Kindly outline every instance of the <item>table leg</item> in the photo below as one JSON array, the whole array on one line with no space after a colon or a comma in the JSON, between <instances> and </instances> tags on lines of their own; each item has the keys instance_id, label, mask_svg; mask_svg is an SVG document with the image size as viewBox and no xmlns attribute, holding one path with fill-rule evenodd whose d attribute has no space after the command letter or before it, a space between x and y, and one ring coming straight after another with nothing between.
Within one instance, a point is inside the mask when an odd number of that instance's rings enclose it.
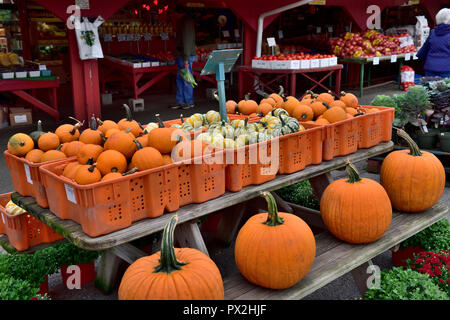
<instances>
[{"instance_id":1,"label":"table leg","mask_svg":"<svg viewBox=\"0 0 450 320\"><path fill-rule=\"evenodd\" d=\"M399 60L399 65L398 80L398 85L400 90L402 90L401 81L401 70L403 65L403 61L401 60Z\"/></svg>"},{"instance_id":2,"label":"table leg","mask_svg":"<svg viewBox=\"0 0 450 320\"><path fill-rule=\"evenodd\" d=\"M95 282L95 286L100 290L106 294L108 294L112 292L116 283L118 275L118 269L121 259L114 253L113 248L105 251L102 255L100 259L100 263L98 268Z\"/></svg>"},{"instance_id":3,"label":"table leg","mask_svg":"<svg viewBox=\"0 0 450 320\"><path fill-rule=\"evenodd\" d=\"M350 272L361 295L362 298L368 289L369 286L372 285L377 284L377 281L380 281L379 274L373 273L378 271L376 265L375 267L370 259L369 261L365 263L354 269ZM369 282L369 277L375 280Z\"/></svg>"},{"instance_id":4,"label":"table leg","mask_svg":"<svg viewBox=\"0 0 450 320\"><path fill-rule=\"evenodd\" d=\"M368 70L368 75L367 86L370 87L371 83L371 72L372 68L370 64L369 63L368 68L367 72Z\"/></svg>"},{"instance_id":5,"label":"table leg","mask_svg":"<svg viewBox=\"0 0 450 320\"><path fill-rule=\"evenodd\" d=\"M294 73L291 74L290 88L291 96L295 97L296 95L296 74ZM286 78L287 80L287 77Z\"/></svg>"},{"instance_id":6,"label":"table leg","mask_svg":"<svg viewBox=\"0 0 450 320\"><path fill-rule=\"evenodd\" d=\"M247 202L244 202L225 209L224 208L224 213L221 219L217 228L215 239L222 243L228 245L232 242L237 232L242 219L247 208Z\"/></svg>"},{"instance_id":7,"label":"table leg","mask_svg":"<svg viewBox=\"0 0 450 320\"><path fill-rule=\"evenodd\" d=\"M243 74L244 72L240 70L238 72L238 99L241 99L244 95L244 87Z\"/></svg>"},{"instance_id":8,"label":"table leg","mask_svg":"<svg viewBox=\"0 0 450 320\"><path fill-rule=\"evenodd\" d=\"M360 97L364 96L363 95L364 78L364 63L361 63L360 66Z\"/></svg>"},{"instance_id":9,"label":"table leg","mask_svg":"<svg viewBox=\"0 0 450 320\"><path fill-rule=\"evenodd\" d=\"M341 83L342 69L340 69L336 71L336 77L335 92L338 97L340 94L341 87Z\"/></svg>"},{"instance_id":10,"label":"table leg","mask_svg":"<svg viewBox=\"0 0 450 320\"><path fill-rule=\"evenodd\" d=\"M327 173L320 175L313 178L309 179L309 181L313 189L314 194L315 194L318 199L321 199L323 193L328 185L332 182L333 182L333 179L330 173Z\"/></svg>"},{"instance_id":11,"label":"table leg","mask_svg":"<svg viewBox=\"0 0 450 320\"><path fill-rule=\"evenodd\" d=\"M197 249L209 256L209 254L198 226L197 220L189 221L185 223L176 226L174 238L179 243L179 247L183 248L188 247Z\"/></svg>"}]
</instances>

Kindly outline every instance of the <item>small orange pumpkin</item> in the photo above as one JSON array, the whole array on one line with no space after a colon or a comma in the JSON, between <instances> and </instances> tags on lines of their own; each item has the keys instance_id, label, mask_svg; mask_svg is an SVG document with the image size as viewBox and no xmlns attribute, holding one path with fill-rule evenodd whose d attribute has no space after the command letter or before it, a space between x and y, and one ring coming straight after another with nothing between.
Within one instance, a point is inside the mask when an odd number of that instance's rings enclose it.
<instances>
[{"instance_id":1,"label":"small orange pumpkin","mask_svg":"<svg viewBox=\"0 0 450 320\"><path fill-rule=\"evenodd\" d=\"M85 145L83 142L77 141L73 141L68 143L63 144L63 146L61 150L62 151L66 154L67 157L77 156L78 153L81 148Z\"/></svg>"},{"instance_id":2,"label":"small orange pumpkin","mask_svg":"<svg viewBox=\"0 0 450 320\"><path fill-rule=\"evenodd\" d=\"M124 173L127 169L127 160L125 156L121 152L114 150L105 150L98 156L97 161L97 167L103 175L113 172Z\"/></svg>"},{"instance_id":3,"label":"small orange pumpkin","mask_svg":"<svg viewBox=\"0 0 450 320\"><path fill-rule=\"evenodd\" d=\"M82 124L80 121L76 120L77 122L75 125L67 124L60 125L55 131L55 133L58 137L60 141L60 143L64 143L74 141L79 139L80 133L79 128L81 128Z\"/></svg>"},{"instance_id":4,"label":"small orange pumpkin","mask_svg":"<svg viewBox=\"0 0 450 320\"><path fill-rule=\"evenodd\" d=\"M256 102L256 101L250 99L250 93L248 93L245 97L245 99L240 101L238 104L238 112L244 115L248 115L252 113L256 113L256 108L257 110L258 105Z\"/></svg>"},{"instance_id":5,"label":"small orange pumpkin","mask_svg":"<svg viewBox=\"0 0 450 320\"><path fill-rule=\"evenodd\" d=\"M137 146L137 150L131 159L131 163L140 171L142 171L158 167L163 165L164 163L162 155L158 150L152 147L144 147L136 140L134 140Z\"/></svg>"},{"instance_id":6,"label":"small orange pumpkin","mask_svg":"<svg viewBox=\"0 0 450 320\"><path fill-rule=\"evenodd\" d=\"M281 104L281 108L287 111L290 116L292 116L295 109L297 107L301 104L300 103L296 98L292 97L293 98L288 99L284 102Z\"/></svg>"},{"instance_id":7,"label":"small orange pumpkin","mask_svg":"<svg viewBox=\"0 0 450 320\"><path fill-rule=\"evenodd\" d=\"M163 165L173 164L172 163L174 162L170 154L164 154L162 155L163 159Z\"/></svg>"},{"instance_id":8,"label":"small orange pumpkin","mask_svg":"<svg viewBox=\"0 0 450 320\"><path fill-rule=\"evenodd\" d=\"M266 115L273 110L273 106L268 103L263 102L265 103L260 103L256 109L256 114L258 114L264 116Z\"/></svg>"},{"instance_id":9,"label":"small orange pumpkin","mask_svg":"<svg viewBox=\"0 0 450 320\"><path fill-rule=\"evenodd\" d=\"M330 108L326 111L323 113L323 117L331 123L333 123L347 119L347 114L343 108L335 106Z\"/></svg>"},{"instance_id":10,"label":"small orange pumpkin","mask_svg":"<svg viewBox=\"0 0 450 320\"><path fill-rule=\"evenodd\" d=\"M293 112L292 116L300 122L304 122L312 120L314 117L314 113L312 108L306 105L302 104L299 104L293 111Z\"/></svg>"},{"instance_id":11,"label":"small orange pumpkin","mask_svg":"<svg viewBox=\"0 0 450 320\"><path fill-rule=\"evenodd\" d=\"M340 101L341 101L347 106L345 107L357 108L359 103L358 99L355 95L351 93L347 93L343 91L341 93Z\"/></svg>"},{"instance_id":12,"label":"small orange pumpkin","mask_svg":"<svg viewBox=\"0 0 450 320\"><path fill-rule=\"evenodd\" d=\"M96 119L93 114L91 118L90 128L89 128L85 130L80 134L79 141L84 143L85 144L92 144L103 145L104 140L103 140L101 131L97 129L97 123Z\"/></svg>"},{"instance_id":13,"label":"small orange pumpkin","mask_svg":"<svg viewBox=\"0 0 450 320\"><path fill-rule=\"evenodd\" d=\"M21 133L17 133L12 136L8 141L7 147L9 152L10 153L17 156L24 156L34 148L34 141L29 135Z\"/></svg>"},{"instance_id":14,"label":"small orange pumpkin","mask_svg":"<svg viewBox=\"0 0 450 320\"><path fill-rule=\"evenodd\" d=\"M317 96L317 101L323 102L329 105L335 100L333 96L330 91L327 93L322 93Z\"/></svg>"},{"instance_id":15,"label":"small orange pumpkin","mask_svg":"<svg viewBox=\"0 0 450 320\"><path fill-rule=\"evenodd\" d=\"M100 171L96 168L96 163L95 163L91 165L87 164L88 165L81 165L77 170L75 174L74 179L78 184L82 185L86 185L95 183L101 181L102 176L101 175Z\"/></svg>"},{"instance_id":16,"label":"small orange pumpkin","mask_svg":"<svg viewBox=\"0 0 450 320\"><path fill-rule=\"evenodd\" d=\"M324 113L329 107L330 106L326 103L321 101L315 101L309 105L312 109L314 113L314 118L316 118L316 119Z\"/></svg>"},{"instance_id":17,"label":"small orange pumpkin","mask_svg":"<svg viewBox=\"0 0 450 320\"><path fill-rule=\"evenodd\" d=\"M68 164L67 164L63 171L62 175L67 178L73 180L78 169L82 166L80 163L76 162L72 162Z\"/></svg>"},{"instance_id":18,"label":"small orange pumpkin","mask_svg":"<svg viewBox=\"0 0 450 320\"><path fill-rule=\"evenodd\" d=\"M124 131L114 132L110 137L108 137L104 145L105 150L115 150L120 152L127 158L131 158L136 150L136 146L133 140L135 139L134 135L130 132Z\"/></svg>"},{"instance_id":19,"label":"small orange pumpkin","mask_svg":"<svg viewBox=\"0 0 450 320\"><path fill-rule=\"evenodd\" d=\"M102 146L91 144L84 144L86 145L82 146L77 154L77 158L79 163L81 164L85 164L89 161L88 160L92 158L94 162L96 161L99 156L103 151L104 150Z\"/></svg>"},{"instance_id":20,"label":"small orange pumpkin","mask_svg":"<svg viewBox=\"0 0 450 320\"><path fill-rule=\"evenodd\" d=\"M40 136L38 143L39 149L43 150L41 151L55 150L58 148L61 143L61 141L58 135L54 133L50 132L49 132Z\"/></svg>"},{"instance_id":21,"label":"small orange pumpkin","mask_svg":"<svg viewBox=\"0 0 450 320\"><path fill-rule=\"evenodd\" d=\"M107 120L103 121L98 118L97 119L97 123L99 124L98 131L99 129L102 133L102 134L106 136L107 131L110 129L119 129L119 127L117 123L111 120Z\"/></svg>"},{"instance_id":22,"label":"small orange pumpkin","mask_svg":"<svg viewBox=\"0 0 450 320\"><path fill-rule=\"evenodd\" d=\"M226 107L227 113L231 114L235 114L239 112L238 105L234 100L228 100L226 103Z\"/></svg>"},{"instance_id":23,"label":"small orange pumpkin","mask_svg":"<svg viewBox=\"0 0 450 320\"><path fill-rule=\"evenodd\" d=\"M144 130L142 126L135 120L133 120L131 111L128 105L125 104L123 105L126 111L126 118L123 119L118 122L118 126L120 130L127 130L129 129L132 134L136 137L138 137Z\"/></svg>"},{"instance_id":24,"label":"small orange pumpkin","mask_svg":"<svg viewBox=\"0 0 450 320\"><path fill-rule=\"evenodd\" d=\"M26 154L25 159L31 162L35 163L39 163L44 153L42 150L38 149L33 149Z\"/></svg>"},{"instance_id":25,"label":"small orange pumpkin","mask_svg":"<svg viewBox=\"0 0 450 320\"><path fill-rule=\"evenodd\" d=\"M59 150L61 149L59 148L56 150L49 150L44 153L43 154L40 161L41 163L45 163L45 162L58 160L67 158L66 154Z\"/></svg>"},{"instance_id":26,"label":"small orange pumpkin","mask_svg":"<svg viewBox=\"0 0 450 320\"><path fill-rule=\"evenodd\" d=\"M172 152L172 150L179 141L180 134L182 137L184 132L174 127L169 128L156 128L151 131L148 135L148 141L147 146L152 147L158 150L162 154L168 154Z\"/></svg>"},{"instance_id":27,"label":"small orange pumpkin","mask_svg":"<svg viewBox=\"0 0 450 320\"><path fill-rule=\"evenodd\" d=\"M339 100L337 100L333 101L330 105L330 107L339 107L343 109L344 111L347 107L347 106L344 102Z\"/></svg>"}]
</instances>

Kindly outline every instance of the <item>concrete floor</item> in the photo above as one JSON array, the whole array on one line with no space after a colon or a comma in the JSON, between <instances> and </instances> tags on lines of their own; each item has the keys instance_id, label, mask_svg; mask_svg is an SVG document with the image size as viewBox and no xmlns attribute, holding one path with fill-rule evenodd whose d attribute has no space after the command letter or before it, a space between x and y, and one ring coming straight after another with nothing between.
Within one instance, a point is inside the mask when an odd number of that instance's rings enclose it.
<instances>
[{"instance_id":1,"label":"concrete floor","mask_svg":"<svg viewBox=\"0 0 450 320\"><path fill-rule=\"evenodd\" d=\"M218 106L217 102L206 98L200 92L196 98L196 109L180 111L167 108L175 103L174 95L153 93L143 96L145 103L145 112L134 113L135 119L144 124L155 120L155 114L159 113L163 121L176 118L182 113L185 117L197 112L203 113ZM57 300L117 300L117 290L108 296L96 289L93 283L87 285L81 290L68 290L63 286L60 274L49 275L49 286L52 299ZM305 300L342 300L359 298L359 293L350 274L346 274L306 297ZM217 264L223 276L235 271L236 267L234 263L233 250L233 245L228 248L210 247L211 257ZM365 90L364 97L360 99L360 105L367 105L378 94L388 94L399 93L398 84L388 83L383 85ZM115 99L113 105L102 107L102 119L118 120L124 117L122 104L127 102L126 98ZM5 193L13 190L9 171L6 167L4 157L0 157L0 174L3 178L0 187L0 192ZM33 126L22 126L18 127L0 129L0 144L6 146L8 138L14 133L21 132L30 132L34 130ZM390 251L386 251L373 259L373 263L384 269L392 267ZM35 120L40 119L45 121L44 130L54 130L56 124L44 114L36 113ZM364 170L367 162L360 162L358 166L363 176L378 180L380 176L371 174ZM447 187L441 200L449 205L450 191ZM333 178L340 178L346 172L334 171ZM123 272L127 266L124 262L121 269ZM229 94L228 99L233 99L233 93ZM62 119L67 119L65 114Z\"/></svg>"}]
</instances>

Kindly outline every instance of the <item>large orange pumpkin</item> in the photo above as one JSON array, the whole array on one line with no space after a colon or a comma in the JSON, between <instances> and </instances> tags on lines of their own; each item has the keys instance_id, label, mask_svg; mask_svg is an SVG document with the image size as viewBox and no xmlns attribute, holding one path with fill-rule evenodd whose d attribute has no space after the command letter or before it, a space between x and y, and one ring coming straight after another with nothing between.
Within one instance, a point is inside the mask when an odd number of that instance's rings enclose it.
<instances>
[{"instance_id":1,"label":"large orange pumpkin","mask_svg":"<svg viewBox=\"0 0 450 320\"><path fill-rule=\"evenodd\" d=\"M347 160L347 170L349 177L348 179L340 179L332 182L325 190L321 198L320 205L321 216L323 221L331 233L343 241L354 244L374 242L380 238L389 227L392 217L392 207L388 195L382 186L377 182L373 180L360 177L358 172L354 166Z\"/></svg>"},{"instance_id":2,"label":"large orange pumpkin","mask_svg":"<svg viewBox=\"0 0 450 320\"><path fill-rule=\"evenodd\" d=\"M8 141L7 148L9 152L10 153L17 156L24 156L34 148L34 142L32 138L26 134L21 133L17 133L12 136Z\"/></svg>"},{"instance_id":3,"label":"large orange pumpkin","mask_svg":"<svg viewBox=\"0 0 450 320\"><path fill-rule=\"evenodd\" d=\"M224 300L224 291L222 278L219 270L213 261L206 255L197 249L187 248L174 248L174 231L178 218L175 214L169 221L164 229L161 244L161 250L153 255L145 257L139 259L129 266L124 275L119 286L118 295L119 300Z\"/></svg>"},{"instance_id":4,"label":"large orange pumpkin","mask_svg":"<svg viewBox=\"0 0 450 320\"><path fill-rule=\"evenodd\" d=\"M380 182L386 190L394 208L403 212L421 212L430 208L440 200L444 190L446 177L444 168L440 160L433 154L429 152L419 150L417 144L402 130L397 130L397 135L407 141L409 145L409 150L400 150L389 153L383 162L380 174Z\"/></svg>"},{"instance_id":5,"label":"large orange pumpkin","mask_svg":"<svg viewBox=\"0 0 450 320\"><path fill-rule=\"evenodd\" d=\"M313 263L315 256L316 248L314 235L309 227L303 220L296 216L288 213L278 212L275 200L269 192L262 192L268 204L268 213L259 213L250 218L239 231L235 244L235 258L237 267L243 276L249 281L260 286L273 289L286 289L297 283L307 274Z\"/></svg>"},{"instance_id":6,"label":"large orange pumpkin","mask_svg":"<svg viewBox=\"0 0 450 320\"><path fill-rule=\"evenodd\" d=\"M131 111L128 105L125 104L123 105L126 111L126 118L123 119L118 122L118 126L120 130L125 130L129 129L132 134L136 137L138 137L144 130L142 126L135 120L133 120Z\"/></svg>"}]
</instances>

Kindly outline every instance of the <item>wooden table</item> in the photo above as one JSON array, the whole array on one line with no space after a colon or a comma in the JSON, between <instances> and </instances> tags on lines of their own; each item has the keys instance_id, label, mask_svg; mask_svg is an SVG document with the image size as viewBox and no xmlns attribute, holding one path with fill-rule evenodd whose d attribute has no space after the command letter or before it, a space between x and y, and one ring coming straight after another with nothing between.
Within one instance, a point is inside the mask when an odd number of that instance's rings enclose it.
<instances>
[{"instance_id":1,"label":"wooden table","mask_svg":"<svg viewBox=\"0 0 450 320\"><path fill-rule=\"evenodd\" d=\"M59 86L59 81L54 75L49 77L44 77L36 78L36 80L22 79L0 80L0 92L8 92L20 98L29 103L34 107L39 109L52 116L55 121L59 121L59 116L57 96L57 89ZM49 89L49 95L50 105L40 100L35 97L36 90L40 90L43 89ZM27 92L31 90L31 94Z\"/></svg>"},{"instance_id":2,"label":"wooden table","mask_svg":"<svg viewBox=\"0 0 450 320\"><path fill-rule=\"evenodd\" d=\"M332 90L324 85L323 83L327 78L331 80L331 76L336 74L335 87L334 91L336 95L340 96L341 74L343 67L342 63L337 65L323 68L305 69L259 69L248 66L241 66L237 68L238 72L239 89L238 96L241 100L247 92L244 92L244 74L249 76L256 82L251 91L255 93L258 89L254 87L260 85L265 89L270 92L278 91L279 86L276 85L275 91L273 87L278 81L284 79L285 81L285 87L289 89L286 95L296 96L296 79L298 74L300 74L315 84L309 90L313 91L317 87L322 87L325 91ZM318 80L309 75L316 73L327 73L319 80ZM265 80L262 78L266 75L278 75L270 80ZM330 88L331 86L331 81L330 82Z\"/></svg>"},{"instance_id":3,"label":"wooden table","mask_svg":"<svg viewBox=\"0 0 450 320\"><path fill-rule=\"evenodd\" d=\"M347 156L335 158L318 165L312 165L299 172L288 175L279 175L273 180L261 185L248 186L236 193L228 192L220 197L201 204L193 204L182 207L177 212L169 213L154 219L147 219L135 222L130 227L105 235L93 238L86 235L80 225L70 220L61 220L47 209L40 208L32 197L21 197L16 193L12 194L12 199L51 228L62 234L65 238L79 247L89 250L105 250L100 262L96 283L99 288L105 292L110 292L114 286L117 276L118 265L122 259L130 264L137 259L148 254L133 246L130 242L162 231L165 225L174 214L179 215L179 223L175 231L175 235L179 245L196 248L208 254L208 250L197 223L199 218L218 211L225 212L215 235L216 240L223 244L228 245L234 240L240 224L245 218L246 214L257 212L259 208L266 209L266 205L260 195L260 191L273 191L306 180L310 181L316 194L320 197L325 188L331 181L331 171L344 167L347 159L354 163L368 159L374 156L388 152L393 149L393 142L387 142L368 149L360 150L353 154ZM403 215L394 219L391 228L396 228L386 236L386 241L368 245L374 248L368 255L363 255L355 260L354 255L344 267L326 277L320 281L320 286L315 282L312 288L308 287L307 291L314 290L328 283L387 249L395 245L436 221L440 217L445 215L446 208L437 206L435 214L413 215ZM365 250L363 246L353 246L342 243L330 235L323 232L316 236L318 251L317 264L321 261L319 257L323 254L327 257L333 256L328 250L347 250L349 255L351 250ZM306 209L300 210L292 209L292 205L286 203L276 196L280 210L297 213L308 223L312 226L322 227L320 216L317 212L312 214ZM225 279L227 293L227 297L235 298L237 286L252 288L245 280L240 279L241 284L237 285L235 276ZM412 217L424 217L423 222L417 222ZM409 223L411 228L402 229L402 223ZM314 272L311 276L319 274ZM317 267L315 263L313 270ZM154 251L158 250L157 246Z\"/></svg>"},{"instance_id":4,"label":"wooden table","mask_svg":"<svg viewBox=\"0 0 450 320\"><path fill-rule=\"evenodd\" d=\"M363 95L364 84L365 72L365 66L367 65L368 69L367 80L367 86L370 86L371 80L371 65L374 65L374 61L375 57L363 58L356 58L347 57L343 58L339 58L338 62L342 64L346 63L359 64L360 66L360 76L359 87L360 91L359 96L362 97ZM405 59L407 54L397 54L398 70L398 79L399 89L401 86L401 69L405 61L409 61ZM379 62L384 62L391 61L391 55L385 56L378 57ZM410 53L410 59L413 59L414 53Z\"/></svg>"}]
</instances>

